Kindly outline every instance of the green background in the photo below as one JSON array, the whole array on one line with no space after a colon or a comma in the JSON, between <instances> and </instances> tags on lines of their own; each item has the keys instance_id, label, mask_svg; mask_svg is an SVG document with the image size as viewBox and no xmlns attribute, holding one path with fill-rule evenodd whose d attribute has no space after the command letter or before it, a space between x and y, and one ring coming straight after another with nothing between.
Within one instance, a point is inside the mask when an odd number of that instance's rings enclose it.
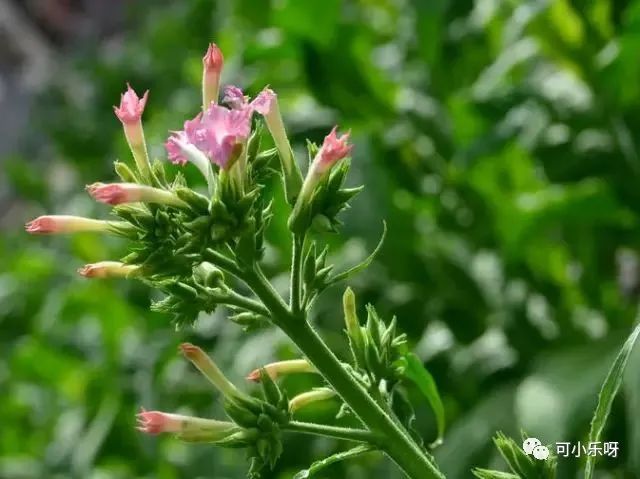
<instances>
[{"instance_id":1,"label":"green background","mask_svg":"<svg viewBox=\"0 0 640 479\"><path fill-rule=\"evenodd\" d=\"M253 95L268 83L277 92L298 158L304 158L304 138L320 141L334 123L351 130L355 146L350 183L367 185L344 216L344 235L331 238L333 261L344 268L363 258L376 243L386 219L390 229L383 251L371 267L351 282L362 309L370 301L384 317L395 316L438 383L447 412L448 432L434 455L449 479L469 478L472 465L505 469L490 441L496 429L518 437L522 429L546 443L584 441L600 383L634 321L640 283L640 152L640 1L584 0L528 1L504 0L316 0L230 1L194 0L179 2L130 2L125 40L117 46L88 42L67 55L64 70L36 101L20 150L3 159L3 175L15 207L3 214L0 244L0 478L239 478L247 468L243 452L182 444L171 438L147 438L133 429L138 407L222 417L220 399L177 353L177 344L186 340L202 345L239 385L248 371L273 359L295 357L296 352L281 333L269 329L245 334L221 312L200 319L194 328L175 332L167 317L147 310L156 293L136 282L83 280L74 273L81 264L124 256L126 243L93 235L66 237L27 237L21 224L43 212L106 217L108 208L93 203L83 189L88 182L113 180L112 161L131 161L113 108L127 80L140 92L151 89L144 125L152 156L164 159L163 140L199 109L201 57L209 41L216 41L225 52L224 84L239 84ZM603 440L620 442L621 456L600 461L596 478L640 478L640 356L633 355L621 396L617 399ZM270 477L289 478L315 460L346 446L332 440L287 435L284 454ZM333 287L316 306L314 320L337 353L346 353L340 309L341 287ZM287 287L286 212L277 209L266 261L277 287ZM401 477L395 467L380 456L374 455L326 470L325 478ZM429 441L435 435L434 421L426 402L415 393L419 427ZM583 458L560 459L559 478L580 477ZM305 419L330 421L339 406L331 403L304 413ZM311 376L284 382L292 394L318 384Z\"/></svg>"}]
</instances>

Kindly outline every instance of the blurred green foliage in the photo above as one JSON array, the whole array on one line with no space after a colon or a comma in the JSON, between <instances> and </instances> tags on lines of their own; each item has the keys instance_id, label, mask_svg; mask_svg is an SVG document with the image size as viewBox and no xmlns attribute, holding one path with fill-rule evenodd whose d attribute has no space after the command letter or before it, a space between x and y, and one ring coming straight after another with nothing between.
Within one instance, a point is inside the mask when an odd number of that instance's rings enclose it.
<instances>
[{"instance_id":1,"label":"blurred green foliage","mask_svg":"<svg viewBox=\"0 0 640 479\"><path fill-rule=\"evenodd\" d=\"M295 148L303 159L304 137L319 141L334 123L352 130L355 146L352 181L367 186L345 217L344 237L329 237L337 263L353 265L375 246L385 218L390 228L384 250L371 267L352 282L360 301L372 302L385 318L394 314L440 386L449 425L444 444L434 451L442 470L453 479L470 477L471 466L505 469L490 441L497 429L517 438L522 428L545 443L585 440L600 384L634 320L639 276L636 252L640 246L640 61L640 0L477 0L470 2L407 0L241 0L233 1L193 0L186 2L138 2L131 6L129 31L122 41L89 46L69 60L68 71L39 101L32 121L44 142L27 141L20 155L6 161L6 174L19 201L0 240L2 271L0 277L0 478L118 478L241 477L246 467L242 453L181 444L170 438L145 438L134 430L134 413L140 407L221 417L219 400L175 352L180 340L190 340L206 348L235 380L269 360L296 354L283 336L272 329L246 334L219 314L201 318L195 328L174 333L167 317L147 312L153 292L134 282L83 281L73 271L85 262L121 257L125 247L120 241L88 235L70 238L26 238L19 223L45 211L102 216L107 208L92 203L81 187L88 182L113 179L111 164L117 158L129 161L126 145L111 109L127 80L138 90L151 89L144 125L152 156L164 157L163 140L199 109L200 57L209 41L216 41L227 55L223 82L238 84L254 94L266 84L277 90ZM621 457L598 462L599 477L640 477L640 357L633 355L622 395L616 401L602 440L621 442ZM273 478L286 478L345 445L332 441L289 437ZM316 322L337 352L346 354L340 315L340 288L333 288L316 307ZM326 477L400 477L394 466L374 455L327 469ZM286 286L285 214L270 231L269 264L276 285ZM559 459L559 478L577 478L585 459ZM418 412L418 424L427 439L436 437L435 423L426 404ZM285 385L294 394L317 384L311 377L289 379ZM331 419L337 404L305 413L307 419Z\"/></svg>"}]
</instances>

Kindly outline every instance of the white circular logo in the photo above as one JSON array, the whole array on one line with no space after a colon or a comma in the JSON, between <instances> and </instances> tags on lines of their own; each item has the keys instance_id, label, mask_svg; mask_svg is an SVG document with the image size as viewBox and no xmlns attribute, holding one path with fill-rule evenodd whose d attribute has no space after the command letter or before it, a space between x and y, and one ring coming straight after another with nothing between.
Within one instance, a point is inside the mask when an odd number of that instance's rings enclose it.
<instances>
[{"instance_id":1,"label":"white circular logo","mask_svg":"<svg viewBox=\"0 0 640 479\"><path fill-rule=\"evenodd\" d=\"M549 457L550 453L548 448L546 446L542 445L537 445L533 450L533 455L536 459L541 460L545 460Z\"/></svg>"},{"instance_id":2,"label":"white circular logo","mask_svg":"<svg viewBox=\"0 0 640 479\"><path fill-rule=\"evenodd\" d=\"M527 455L531 455L537 446L541 446L541 442L539 439L535 438L527 438L523 443L522 447L524 451Z\"/></svg>"}]
</instances>

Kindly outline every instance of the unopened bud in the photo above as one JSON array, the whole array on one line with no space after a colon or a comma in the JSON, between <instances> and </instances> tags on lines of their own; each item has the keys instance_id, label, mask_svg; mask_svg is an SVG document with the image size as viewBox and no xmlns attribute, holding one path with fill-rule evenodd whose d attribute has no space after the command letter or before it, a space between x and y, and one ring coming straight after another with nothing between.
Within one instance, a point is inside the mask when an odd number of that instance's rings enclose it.
<instances>
[{"instance_id":1,"label":"unopened bud","mask_svg":"<svg viewBox=\"0 0 640 479\"><path fill-rule=\"evenodd\" d=\"M336 392L328 388L317 388L310 391L297 395L289 401L289 411L293 413L310 404L318 401L322 401L333 398L336 394Z\"/></svg>"},{"instance_id":2,"label":"unopened bud","mask_svg":"<svg viewBox=\"0 0 640 479\"><path fill-rule=\"evenodd\" d=\"M180 349L184 356L191 361L202 374L225 396L231 398L242 395L232 383L226 378L222 372L209 356L204 353L200 348L190 343L184 343L180 345Z\"/></svg>"},{"instance_id":3,"label":"unopened bud","mask_svg":"<svg viewBox=\"0 0 640 479\"><path fill-rule=\"evenodd\" d=\"M215 442L227 439L227 438L243 430L232 422L215 420L156 411L145 411L143 408L137 416L138 425L137 429L142 432L153 435L165 433L174 433L178 438L188 442Z\"/></svg>"},{"instance_id":4,"label":"unopened bud","mask_svg":"<svg viewBox=\"0 0 640 479\"><path fill-rule=\"evenodd\" d=\"M50 234L67 233L90 232L114 232L119 228L126 228L127 223L119 221L107 221L67 215L45 215L35 219L25 225L26 231L33 234Z\"/></svg>"},{"instance_id":5,"label":"unopened bud","mask_svg":"<svg viewBox=\"0 0 640 479\"><path fill-rule=\"evenodd\" d=\"M207 51L203 59L203 78L202 82L203 96L203 109L205 110L210 106L212 102L217 103L219 93L220 77L224 62L224 58L221 49L214 43L210 43Z\"/></svg>"},{"instance_id":6,"label":"unopened bud","mask_svg":"<svg viewBox=\"0 0 640 479\"><path fill-rule=\"evenodd\" d=\"M125 264L121 262L113 261L103 261L98 263L88 264L79 269L78 268L78 273L83 276L89 278L124 278L134 276L140 271L140 267L136 265Z\"/></svg>"},{"instance_id":7,"label":"unopened bud","mask_svg":"<svg viewBox=\"0 0 640 479\"><path fill-rule=\"evenodd\" d=\"M95 183L86 187L90 195L97 201L111 205L117 205L126 203L139 202L154 203L180 207L188 207L188 205L174 194L168 191L162 189L134 183L115 183L109 184L99 183Z\"/></svg>"},{"instance_id":8,"label":"unopened bud","mask_svg":"<svg viewBox=\"0 0 640 479\"><path fill-rule=\"evenodd\" d=\"M261 369L265 370L271 379L276 380L279 376L298 373L313 373L317 372L314 366L310 364L307 360L301 359L297 360L288 360L271 363L250 372L246 378L251 381L259 382L261 374Z\"/></svg>"}]
</instances>

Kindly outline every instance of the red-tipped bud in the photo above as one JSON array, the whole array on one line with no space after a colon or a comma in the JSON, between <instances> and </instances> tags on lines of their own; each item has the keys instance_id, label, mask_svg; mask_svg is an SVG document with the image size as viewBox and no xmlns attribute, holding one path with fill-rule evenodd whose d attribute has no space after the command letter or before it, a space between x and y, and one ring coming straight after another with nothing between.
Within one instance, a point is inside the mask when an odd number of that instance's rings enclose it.
<instances>
[{"instance_id":1,"label":"red-tipped bud","mask_svg":"<svg viewBox=\"0 0 640 479\"><path fill-rule=\"evenodd\" d=\"M161 189L135 183L115 183L111 184L97 183L85 187L89 194L97 201L111 205L117 205L126 203L137 202L157 203L175 206L188 206L174 194Z\"/></svg>"},{"instance_id":2,"label":"red-tipped bud","mask_svg":"<svg viewBox=\"0 0 640 479\"><path fill-rule=\"evenodd\" d=\"M147 411L141 408L141 412L137 414L137 429L142 432L153 435L157 435L163 433L178 433L182 430L182 426L185 416L184 416L156 411Z\"/></svg>"},{"instance_id":3,"label":"red-tipped bud","mask_svg":"<svg viewBox=\"0 0 640 479\"><path fill-rule=\"evenodd\" d=\"M207 354L200 348L190 343L181 343L180 348L183 355L192 362L201 373L224 395L228 397L235 397L241 394L233 384L227 379L219 368Z\"/></svg>"},{"instance_id":4,"label":"red-tipped bud","mask_svg":"<svg viewBox=\"0 0 640 479\"><path fill-rule=\"evenodd\" d=\"M207 51L203 58L203 65L205 69L210 72L216 72L219 74L222 70L224 62L224 58L222 52L218 46L214 43L210 43L208 47Z\"/></svg>"},{"instance_id":5,"label":"red-tipped bud","mask_svg":"<svg viewBox=\"0 0 640 479\"><path fill-rule=\"evenodd\" d=\"M103 278L128 277L137 273L140 267L136 265L130 265L115 261L104 261L96 263L88 264L77 270L79 274L87 278Z\"/></svg>"},{"instance_id":6,"label":"red-tipped bud","mask_svg":"<svg viewBox=\"0 0 640 479\"><path fill-rule=\"evenodd\" d=\"M213 103L217 103L220 81L221 72L223 67L224 60L222 52L215 43L211 43L203 59L203 78L202 82L203 100L203 110L206 110Z\"/></svg>"},{"instance_id":7,"label":"red-tipped bud","mask_svg":"<svg viewBox=\"0 0 640 479\"><path fill-rule=\"evenodd\" d=\"M45 215L35 219L25 225L25 230L30 233L35 234L46 234L69 233L95 231L96 232L103 232L110 231L110 222L75 216L63 215Z\"/></svg>"}]
</instances>

